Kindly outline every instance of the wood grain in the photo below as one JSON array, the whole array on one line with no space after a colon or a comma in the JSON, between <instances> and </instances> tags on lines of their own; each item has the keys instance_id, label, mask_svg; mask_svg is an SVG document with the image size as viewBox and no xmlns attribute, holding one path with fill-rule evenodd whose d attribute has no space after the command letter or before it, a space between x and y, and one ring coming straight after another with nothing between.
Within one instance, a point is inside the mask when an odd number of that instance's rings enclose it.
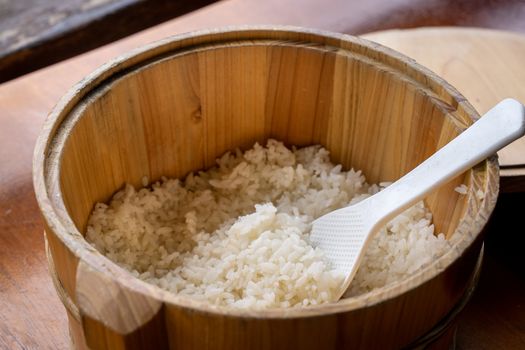
<instances>
[{"instance_id":1,"label":"wood grain","mask_svg":"<svg viewBox=\"0 0 525 350\"><path fill-rule=\"evenodd\" d=\"M12 181L8 185L0 184L0 310L0 348L5 349L50 348L64 349L69 345L67 320L60 301L49 279L47 265L44 261L45 257L42 233L42 220L33 213L39 212L34 197L29 173L24 182Z\"/></svg>"},{"instance_id":2,"label":"wood grain","mask_svg":"<svg viewBox=\"0 0 525 350\"><path fill-rule=\"evenodd\" d=\"M364 37L390 47L407 55L438 74L458 89L473 105L480 114L484 114L498 102L505 98L511 97L521 101L525 101L525 85L518 82L525 80L525 36L504 32L500 32L477 29L458 30L453 28L443 29L435 29L428 28L402 31L398 30L367 34ZM503 191L525 191L525 138L521 138L498 152L502 178L501 186Z\"/></svg>"},{"instance_id":3,"label":"wood grain","mask_svg":"<svg viewBox=\"0 0 525 350\"><path fill-rule=\"evenodd\" d=\"M0 2L0 83L98 47L157 24L212 3L215 0L198 0L194 1L180 0L75 0L64 1L56 0L21 0Z\"/></svg>"},{"instance_id":4,"label":"wood grain","mask_svg":"<svg viewBox=\"0 0 525 350\"><path fill-rule=\"evenodd\" d=\"M406 280L355 298L341 300L337 303L302 309L253 311L230 309L162 291L137 280L94 250L82 237L88 216L95 203L106 200L125 183L139 185L144 175L156 182L162 175L177 177L215 165L215 159L228 150L250 147L254 142L276 137L288 144L300 146L319 143L330 149L333 162L362 169L370 182L391 181L400 177L447 143L473 122L477 114L458 92L433 73L390 50L360 39L319 32L272 26L201 32L172 38L120 57L88 77L69 91L49 115L35 149L34 168L35 191L46 222L46 231L59 282L78 307L87 345L102 348L143 348L153 340L171 348L208 348L211 341L215 348L318 348L322 343L331 348L369 348L402 347L412 342L430 329L451 310L465 292L474 269L481 242L480 232L495 204L498 185L498 169L494 158L489 159L439 189L427 198L435 226L450 239L455 248ZM461 196L453 189L461 183L469 185L469 195ZM168 328L151 327L159 321ZM371 329L382 334L380 338L373 336Z\"/></svg>"}]
</instances>

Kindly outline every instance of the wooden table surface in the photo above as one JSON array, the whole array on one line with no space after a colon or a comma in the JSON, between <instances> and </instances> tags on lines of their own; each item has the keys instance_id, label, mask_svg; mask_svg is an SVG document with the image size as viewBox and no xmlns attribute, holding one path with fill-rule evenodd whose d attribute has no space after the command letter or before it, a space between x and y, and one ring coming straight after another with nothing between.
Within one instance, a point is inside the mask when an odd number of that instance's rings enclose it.
<instances>
[{"instance_id":1,"label":"wooden table surface","mask_svg":"<svg viewBox=\"0 0 525 350\"><path fill-rule=\"evenodd\" d=\"M418 5L423 9L420 16L414 7L407 11L407 6L421 1L398 1L370 0L366 4L339 0L328 2L317 0L289 0L285 5L279 1L231 0L218 3L101 48L9 82L0 86L0 348L13 349L41 348L48 349L61 349L69 346L66 314L54 291L47 269L42 236L43 226L33 194L31 178L31 162L33 147L41 125L47 113L66 90L82 77L109 59L142 44L170 35L195 29L234 24L292 24L350 33L361 33L360 28L367 28L380 19L392 27L407 27L425 24L435 24L435 18L443 20L439 24L476 24L525 31L524 2L509 1L496 12L493 8L502 1L485 1L475 9L465 1L457 1L465 10L454 23L454 14L448 17L444 16L445 10L453 1L428 1ZM523 246L523 235L516 226L522 210L523 197L522 193L513 193L502 197L488 232L486 261L478 290L463 316L458 335L458 349L525 349L525 278L519 248Z\"/></svg>"}]
</instances>

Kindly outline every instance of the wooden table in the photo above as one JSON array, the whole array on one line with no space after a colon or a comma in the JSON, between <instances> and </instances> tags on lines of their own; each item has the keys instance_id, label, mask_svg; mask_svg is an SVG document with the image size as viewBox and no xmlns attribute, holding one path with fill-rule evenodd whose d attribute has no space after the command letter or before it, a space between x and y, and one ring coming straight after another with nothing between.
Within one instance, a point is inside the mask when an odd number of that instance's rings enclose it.
<instances>
[{"instance_id":1,"label":"wooden table","mask_svg":"<svg viewBox=\"0 0 525 350\"><path fill-rule=\"evenodd\" d=\"M394 28L430 23L436 18L444 20L444 5L450 5L451 1L425 1L423 15L419 16L412 10L407 17L406 8L412 1L391 1L369 0L367 5L342 1L325 2L318 0L289 0L285 5L277 0L259 1L231 0L221 2L93 51L7 83L0 86L0 348L13 349L38 348L60 349L69 347L66 313L57 298L48 274L43 244L42 225L33 193L31 179L31 160L34 143L45 115L67 88L108 59L142 44L170 35L195 29L229 24L256 23L294 24L344 32L359 33L366 23L378 23L377 19L390 19L386 22ZM518 234L514 218L522 215L520 205L523 201L522 193L511 193L501 199L488 233L486 261L478 290L463 316L458 335L458 347L462 349L525 349L525 279L519 247L523 246L523 235ZM496 13L489 18L506 19L496 25L525 31L525 21L512 21L508 19L524 13L524 7L517 2L508 2L506 16ZM481 6L473 12L479 15L459 23L480 23L481 13L491 13L497 1L484 1L485 7ZM398 13L398 17L390 18L390 14ZM458 1L468 8L467 1Z\"/></svg>"}]
</instances>

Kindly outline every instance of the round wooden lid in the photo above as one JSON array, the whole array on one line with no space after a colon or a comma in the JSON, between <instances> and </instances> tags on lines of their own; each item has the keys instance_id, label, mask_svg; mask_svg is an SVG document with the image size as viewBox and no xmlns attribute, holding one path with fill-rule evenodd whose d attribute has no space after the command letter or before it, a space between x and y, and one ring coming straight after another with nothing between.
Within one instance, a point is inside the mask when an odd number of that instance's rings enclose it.
<instances>
[{"instance_id":1,"label":"round wooden lid","mask_svg":"<svg viewBox=\"0 0 525 350\"><path fill-rule=\"evenodd\" d=\"M445 28L441 27L383 31L366 34L361 37L374 41L403 53L435 72L454 86L464 95L480 114L484 113L504 98L511 97L525 103L525 36L509 32L469 28ZM525 187L525 136L498 152L500 165L501 185L501 192L525 192Z\"/></svg>"}]
</instances>

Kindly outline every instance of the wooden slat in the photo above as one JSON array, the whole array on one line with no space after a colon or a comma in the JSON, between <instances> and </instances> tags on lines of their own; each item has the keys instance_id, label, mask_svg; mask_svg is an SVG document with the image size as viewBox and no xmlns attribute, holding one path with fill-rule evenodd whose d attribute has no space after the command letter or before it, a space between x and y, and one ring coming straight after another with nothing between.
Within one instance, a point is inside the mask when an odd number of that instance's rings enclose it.
<instances>
[{"instance_id":1,"label":"wooden slat","mask_svg":"<svg viewBox=\"0 0 525 350\"><path fill-rule=\"evenodd\" d=\"M217 0L67 0L19 0L0 2L0 83L95 48L212 3Z\"/></svg>"}]
</instances>

